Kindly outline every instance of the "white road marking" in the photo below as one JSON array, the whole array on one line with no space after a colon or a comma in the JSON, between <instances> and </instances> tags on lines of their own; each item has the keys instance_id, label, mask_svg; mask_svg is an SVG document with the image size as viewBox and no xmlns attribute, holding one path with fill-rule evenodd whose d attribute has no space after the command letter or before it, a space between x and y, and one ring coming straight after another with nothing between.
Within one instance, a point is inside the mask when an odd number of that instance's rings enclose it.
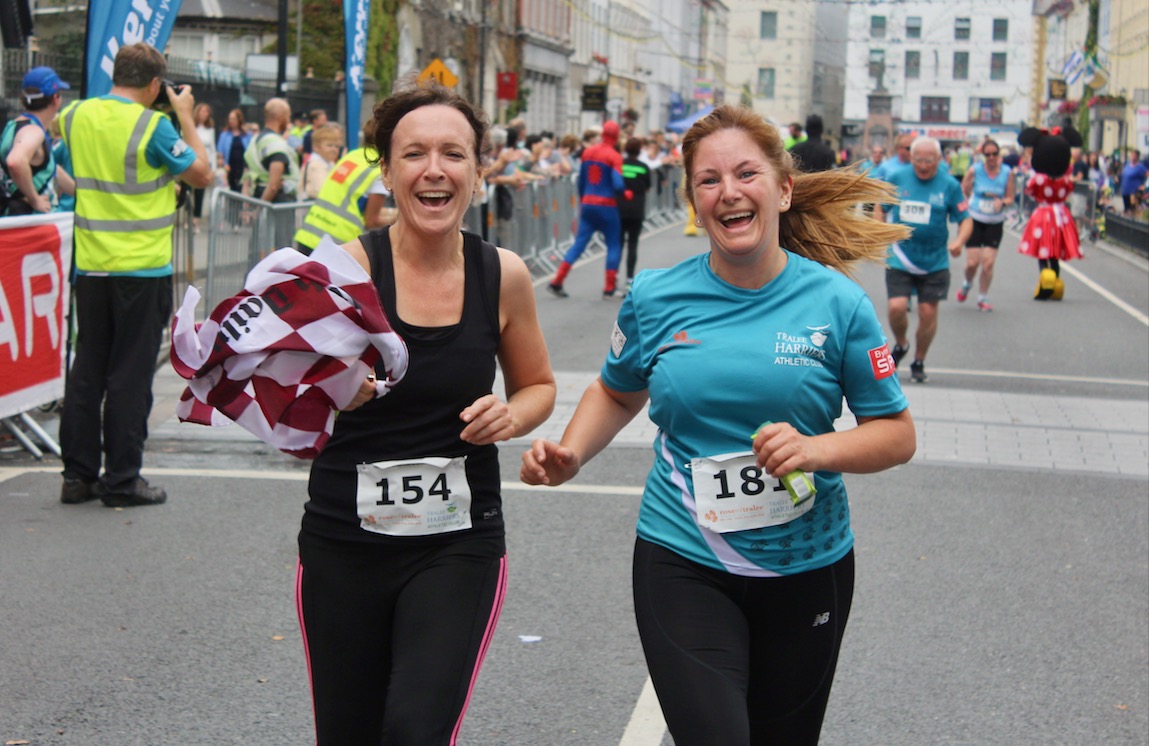
<instances>
[{"instance_id":1,"label":"white road marking","mask_svg":"<svg viewBox=\"0 0 1149 746\"><path fill-rule=\"evenodd\" d=\"M1084 284L1089 287L1118 308L1125 312L1144 325L1149 327L1149 316L1136 309L1075 268L1068 261L1060 264L1066 271Z\"/></svg>"},{"instance_id":2,"label":"white road marking","mask_svg":"<svg viewBox=\"0 0 1149 746\"><path fill-rule=\"evenodd\" d=\"M1134 386L1149 388L1149 381L1143 380L1064 375L969 369L931 367L929 371L949 374L999 378L1069 382L1109 385Z\"/></svg>"},{"instance_id":3,"label":"white road marking","mask_svg":"<svg viewBox=\"0 0 1149 746\"><path fill-rule=\"evenodd\" d=\"M657 746L662 742L666 729L665 721L651 680L648 676L629 722L620 741L618 746Z\"/></svg>"},{"instance_id":4,"label":"white road marking","mask_svg":"<svg viewBox=\"0 0 1149 746\"><path fill-rule=\"evenodd\" d=\"M303 482L309 480L309 471L276 471L272 469L247 470L243 469L217 469L146 467L142 471L148 476L202 477L207 478L244 479ZM566 484L556 487L527 485L518 481L501 483L502 492L515 491L612 495L639 497L643 494L643 487L637 486ZM61 468L57 466L0 467L0 483L23 474L59 474Z\"/></svg>"}]
</instances>

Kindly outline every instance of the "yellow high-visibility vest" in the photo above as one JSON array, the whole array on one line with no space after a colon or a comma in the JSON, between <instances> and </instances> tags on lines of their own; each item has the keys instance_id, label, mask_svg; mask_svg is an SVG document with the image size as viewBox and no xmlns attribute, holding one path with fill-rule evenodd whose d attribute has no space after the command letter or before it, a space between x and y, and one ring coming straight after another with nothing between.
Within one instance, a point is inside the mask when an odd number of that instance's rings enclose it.
<instances>
[{"instance_id":1,"label":"yellow high-visibility vest","mask_svg":"<svg viewBox=\"0 0 1149 746\"><path fill-rule=\"evenodd\" d=\"M172 252L172 232L176 217L176 177L163 166L151 166L146 159L147 145L164 115L135 103L113 98L96 98L73 103L60 113L62 137L72 157L76 194L74 231L77 269L82 272L136 273L149 270L170 271Z\"/></svg>"},{"instance_id":2,"label":"yellow high-visibility vest","mask_svg":"<svg viewBox=\"0 0 1149 746\"><path fill-rule=\"evenodd\" d=\"M312 249L317 247L323 235L329 235L338 243L350 242L364 231L364 217L358 203L379 175L378 167L370 165L368 158L377 159L376 151L365 148L358 148L349 152L332 168L319 193L316 202L309 210L301 227L296 233L294 239L300 245Z\"/></svg>"},{"instance_id":3,"label":"yellow high-visibility vest","mask_svg":"<svg viewBox=\"0 0 1149 746\"><path fill-rule=\"evenodd\" d=\"M283 173L281 191L285 196L295 196L301 177L297 155L288 145L284 137L270 130L264 130L253 137L244 153L245 163L254 180L257 190L267 185L270 178L269 170L263 165L264 160L274 154L283 154L289 163ZM259 197L258 192L254 196Z\"/></svg>"}]
</instances>

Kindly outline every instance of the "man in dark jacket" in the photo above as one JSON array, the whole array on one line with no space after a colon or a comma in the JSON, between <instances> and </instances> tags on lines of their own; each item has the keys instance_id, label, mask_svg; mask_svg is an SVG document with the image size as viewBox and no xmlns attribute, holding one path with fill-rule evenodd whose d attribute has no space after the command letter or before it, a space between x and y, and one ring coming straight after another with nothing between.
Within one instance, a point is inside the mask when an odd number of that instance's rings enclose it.
<instances>
[{"instance_id":1,"label":"man in dark jacket","mask_svg":"<svg viewBox=\"0 0 1149 746\"><path fill-rule=\"evenodd\" d=\"M797 168L804 172L812 172L829 170L835 167L835 154L832 148L822 140L824 128L822 117L816 114L812 114L806 118L806 126L807 140L794 145L790 151L795 159Z\"/></svg>"}]
</instances>

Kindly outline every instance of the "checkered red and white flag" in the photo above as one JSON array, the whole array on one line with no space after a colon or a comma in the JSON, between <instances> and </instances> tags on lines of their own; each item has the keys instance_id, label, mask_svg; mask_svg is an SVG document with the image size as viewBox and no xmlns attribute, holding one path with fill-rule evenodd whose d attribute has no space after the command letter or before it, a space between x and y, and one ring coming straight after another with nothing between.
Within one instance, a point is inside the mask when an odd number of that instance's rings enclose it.
<instances>
[{"instance_id":1,"label":"checkered red and white flag","mask_svg":"<svg viewBox=\"0 0 1149 746\"><path fill-rule=\"evenodd\" d=\"M377 384L377 397L385 395L406 373L408 358L406 344L389 326L372 280L353 258L327 237L309 257L291 248L277 249L249 272L242 292L220 303L205 322L195 325L194 310L201 295L190 285L173 322L171 360L175 372L190 382L176 410L181 421L218 426L234 422L276 448L300 458L314 458L329 440L337 411L348 405L380 359L387 374Z\"/></svg>"}]
</instances>

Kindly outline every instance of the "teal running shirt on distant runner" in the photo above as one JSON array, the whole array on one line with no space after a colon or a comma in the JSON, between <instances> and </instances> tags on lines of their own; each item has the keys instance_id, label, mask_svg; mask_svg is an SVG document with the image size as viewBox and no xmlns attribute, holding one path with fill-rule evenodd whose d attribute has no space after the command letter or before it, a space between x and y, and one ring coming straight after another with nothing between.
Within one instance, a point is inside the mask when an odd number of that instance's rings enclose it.
<instances>
[{"instance_id":1,"label":"teal running shirt on distant runner","mask_svg":"<svg viewBox=\"0 0 1149 746\"><path fill-rule=\"evenodd\" d=\"M920 275L949 269L947 218L958 224L968 217L967 205L959 183L951 176L939 171L929 181L921 181L912 168L898 170L889 180L897 189L900 203L892 208L890 222L899 223L909 226L913 232L909 239L891 245L888 267Z\"/></svg>"}]
</instances>

